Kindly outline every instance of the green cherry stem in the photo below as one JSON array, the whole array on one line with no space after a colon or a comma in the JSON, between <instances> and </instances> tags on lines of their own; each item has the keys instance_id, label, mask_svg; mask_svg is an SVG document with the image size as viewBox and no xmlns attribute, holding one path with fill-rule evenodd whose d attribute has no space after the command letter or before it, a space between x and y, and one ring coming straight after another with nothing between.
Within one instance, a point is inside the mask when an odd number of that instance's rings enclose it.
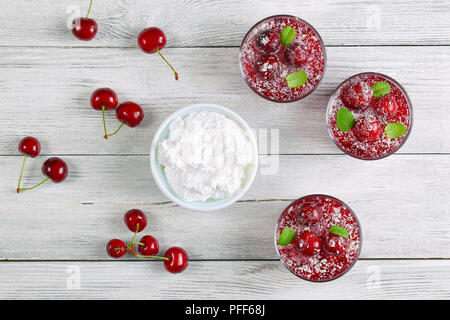
<instances>
[{"instance_id":1,"label":"green cherry stem","mask_svg":"<svg viewBox=\"0 0 450 320\"><path fill-rule=\"evenodd\" d=\"M93 0L91 0L90 3L89 8L87 13L86 18L88 18L91 11Z\"/></svg>"},{"instance_id":2,"label":"green cherry stem","mask_svg":"<svg viewBox=\"0 0 450 320\"><path fill-rule=\"evenodd\" d=\"M130 252L136 257L145 258L153 258L158 259L165 260L169 261L170 259L166 257L158 256L149 256L137 254L134 249L134 245L133 245L129 247Z\"/></svg>"},{"instance_id":3,"label":"green cherry stem","mask_svg":"<svg viewBox=\"0 0 450 320\"><path fill-rule=\"evenodd\" d=\"M110 134L106 134L105 136L106 138L110 136L112 136L118 133L120 129L124 126L125 122L122 122L120 126L119 126L117 130Z\"/></svg>"},{"instance_id":4,"label":"green cherry stem","mask_svg":"<svg viewBox=\"0 0 450 320\"><path fill-rule=\"evenodd\" d=\"M35 188L41 185L46 182L49 178L48 177L46 178L42 181L36 185L31 187L24 188L20 188L20 190L18 190L18 192L24 190L30 190Z\"/></svg>"},{"instance_id":5,"label":"green cherry stem","mask_svg":"<svg viewBox=\"0 0 450 320\"><path fill-rule=\"evenodd\" d=\"M108 139L107 128L106 130L105 114L105 106L102 106L102 117L103 121L104 133L104 138L107 139Z\"/></svg>"},{"instance_id":6,"label":"green cherry stem","mask_svg":"<svg viewBox=\"0 0 450 320\"><path fill-rule=\"evenodd\" d=\"M174 73L175 78L177 81L179 77L177 72L176 71L172 66L165 58L157 48L156 51L160 56L168 65L172 70Z\"/></svg>"},{"instance_id":7,"label":"green cherry stem","mask_svg":"<svg viewBox=\"0 0 450 320\"><path fill-rule=\"evenodd\" d=\"M131 246L134 245L135 242L134 241L136 236L139 231L140 224L138 222L136 225L136 230L132 238L127 244L127 248L130 250L131 250Z\"/></svg>"},{"instance_id":8,"label":"green cherry stem","mask_svg":"<svg viewBox=\"0 0 450 320\"><path fill-rule=\"evenodd\" d=\"M20 186L23 172L24 168L27 158L27 156L29 155L25 154L23 161L21 170L18 182L17 191L17 193L19 193L21 189Z\"/></svg>"}]
</instances>

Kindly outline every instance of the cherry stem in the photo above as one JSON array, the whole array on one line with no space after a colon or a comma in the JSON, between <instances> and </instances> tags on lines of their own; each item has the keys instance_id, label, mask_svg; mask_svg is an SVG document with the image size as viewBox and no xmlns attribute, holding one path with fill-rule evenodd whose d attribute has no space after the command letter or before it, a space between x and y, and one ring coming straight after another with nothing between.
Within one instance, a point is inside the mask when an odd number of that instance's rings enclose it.
<instances>
[{"instance_id":1,"label":"cherry stem","mask_svg":"<svg viewBox=\"0 0 450 320\"><path fill-rule=\"evenodd\" d=\"M89 8L87 13L86 18L88 18L91 11L92 4L93 0L91 0L90 3Z\"/></svg>"},{"instance_id":2,"label":"cherry stem","mask_svg":"<svg viewBox=\"0 0 450 320\"><path fill-rule=\"evenodd\" d=\"M102 117L103 121L104 133L104 138L107 139L108 139L107 128L106 130L105 115L105 106L102 106Z\"/></svg>"},{"instance_id":3,"label":"cherry stem","mask_svg":"<svg viewBox=\"0 0 450 320\"><path fill-rule=\"evenodd\" d=\"M143 243L139 242L135 242L134 240L136 236L139 231L139 223L137 223L136 226L136 230L133 237L127 244L127 248L135 257L148 258L153 258L165 260L169 260L170 259L166 257L156 256L148 256L137 254L134 249L135 244L144 245Z\"/></svg>"},{"instance_id":4,"label":"cherry stem","mask_svg":"<svg viewBox=\"0 0 450 320\"><path fill-rule=\"evenodd\" d=\"M25 154L23 161L21 170L18 182L17 191L17 193L19 193L21 189L20 186L23 172L24 168L27 158L27 156L29 155Z\"/></svg>"},{"instance_id":5,"label":"cherry stem","mask_svg":"<svg viewBox=\"0 0 450 320\"><path fill-rule=\"evenodd\" d=\"M136 230L132 238L127 244L127 249L131 251L131 247L133 243L133 246L135 242L134 241L136 236L139 231L140 224L138 222L136 225Z\"/></svg>"},{"instance_id":6,"label":"cherry stem","mask_svg":"<svg viewBox=\"0 0 450 320\"><path fill-rule=\"evenodd\" d=\"M25 190L30 190L35 188L41 185L46 182L49 178L48 176L47 178L46 178L38 184L34 186L25 188L20 188L19 192L20 191Z\"/></svg>"},{"instance_id":7,"label":"cherry stem","mask_svg":"<svg viewBox=\"0 0 450 320\"><path fill-rule=\"evenodd\" d=\"M105 136L106 138L110 136L112 136L118 133L120 129L124 126L125 122L122 122L120 126L119 126L117 130L110 134L106 134Z\"/></svg>"},{"instance_id":8,"label":"cherry stem","mask_svg":"<svg viewBox=\"0 0 450 320\"><path fill-rule=\"evenodd\" d=\"M172 66L165 58L157 48L156 51L161 57L168 65L173 71L175 76L175 79L178 80L179 76L178 78L178 74Z\"/></svg>"}]
</instances>

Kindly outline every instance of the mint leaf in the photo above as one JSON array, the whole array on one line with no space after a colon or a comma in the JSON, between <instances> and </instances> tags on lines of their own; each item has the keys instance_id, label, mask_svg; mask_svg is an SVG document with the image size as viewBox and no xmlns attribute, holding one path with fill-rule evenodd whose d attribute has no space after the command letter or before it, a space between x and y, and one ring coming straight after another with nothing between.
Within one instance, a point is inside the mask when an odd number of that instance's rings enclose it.
<instances>
[{"instance_id":1,"label":"mint leaf","mask_svg":"<svg viewBox=\"0 0 450 320\"><path fill-rule=\"evenodd\" d=\"M348 239L349 235L346 229L340 226L336 225L335 225L330 228L330 233L332 233L345 238Z\"/></svg>"},{"instance_id":2,"label":"mint leaf","mask_svg":"<svg viewBox=\"0 0 450 320\"><path fill-rule=\"evenodd\" d=\"M278 240L278 244L283 246L288 244L291 243L295 236L295 231L288 227L287 227L283 229Z\"/></svg>"},{"instance_id":3,"label":"mint leaf","mask_svg":"<svg viewBox=\"0 0 450 320\"><path fill-rule=\"evenodd\" d=\"M307 79L307 75L305 72L301 71L297 71L288 75L286 78L287 83L290 88L296 88L301 86L306 83Z\"/></svg>"},{"instance_id":4,"label":"mint leaf","mask_svg":"<svg viewBox=\"0 0 450 320\"><path fill-rule=\"evenodd\" d=\"M379 81L372 85L372 88L374 97L380 97L390 93L391 89L390 84L384 81Z\"/></svg>"},{"instance_id":5,"label":"mint leaf","mask_svg":"<svg viewBox=\"0 0 450 320\"><path fill-rule=\"evenodd\" d=\"M295 37L296 33L295 29L290 26L286 26L282 31L280 35L281 44L284 46L288 46L291 44Z\"/></svg>"},{"instance_id":6,"label":"mint leaf","mask_svg":"<svg viewBox=\"0 0 450 320\"><path fill-rule=\"evenodd\" d=\"M336 118L337 125L339 129L343 132L347 132L349 130L354 126L355 120L353 115L352 112L345 108L340 108L337 113Z\"/></svg>"},{"instance_id":7,"label":"mint leaf","mask_svg":"<svg viewBox=\"0 0 450 320\"><path fill-rule=\"evenodd\" d=\"M389 123L385 128L385 133L387 137L392 139L397 138L402 136L407 133L405 132L407 131L405 125L401 123Z\"/></svg>"}]
</instances>

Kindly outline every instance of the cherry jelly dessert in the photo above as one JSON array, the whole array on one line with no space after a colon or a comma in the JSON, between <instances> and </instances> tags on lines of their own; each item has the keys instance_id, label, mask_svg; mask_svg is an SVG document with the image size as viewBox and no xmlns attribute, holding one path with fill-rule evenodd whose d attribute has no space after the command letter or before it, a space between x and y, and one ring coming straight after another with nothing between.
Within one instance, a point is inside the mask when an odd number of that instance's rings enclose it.
<instances>
[{"instance_id":1,"label":"cherry jelly dessert","mask_svg":"<svg viewBox=\"0 0 450 320\"><path fill-rule=\"evenodd\" d=\"M254 25L243 39L240 50L240 65L242 74L248 85L259 95L269 100L277 102L292 102L307 96L316 88L323 76L326 61L324 44L318 32L306 22L296 17L287 15L279 15L266 18Z\"/></svg>"},{"instance_id":2,"label":"cherry jelly dessert","mask_svg":"<svg viewBox=\"0 0 450 320\"><path fill-rule=\"evenodd\" d=\"M327 125L331 137L339 148L355 158L369 160L384 158L398 150L406 141L412 127L412 104L404 88L393 79L385 75L377 73L361 73L351 77L338 86L329 101L327 111Z\"/></svg>"},{"instance_id":3,"label":"cherry jelly dessert","mask_svg":"<svg viewBox=\"0 0 450 320\"><path fill-rule=\"evenodd\" d=\"M335 279L347 272L354 264L359 257L361 244L361 236L359 223L353 211L343 202L333 197L325 195L309 195L293 202L281 213L275 232L276 248L281 260L291 272L302 279L321 282Z\"/></svg>"}]
</instances>

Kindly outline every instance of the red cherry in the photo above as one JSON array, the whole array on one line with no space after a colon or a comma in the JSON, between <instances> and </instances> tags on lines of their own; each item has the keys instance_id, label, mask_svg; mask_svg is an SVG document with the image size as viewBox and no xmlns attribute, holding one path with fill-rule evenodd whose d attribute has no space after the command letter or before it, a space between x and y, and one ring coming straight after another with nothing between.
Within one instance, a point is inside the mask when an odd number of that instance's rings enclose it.
<instances>
[{"instance_id":1,"label":"red cherry","mask_svg":"<svg viewBox=\"0 0 450 320\"><path fill-rule=\"evenodd\" d=\"M386 120L391 118L395 116L397 114L398 110L398 105L396 101L393 97L388 96L384 96L379 99L377 104L375 107L375 112L382 118Z\"/></svg>"},{"instance_id":2,"label":"red cherry","mask_svg":"<svg viewBox=\"0 0 450 320\"><path fill-rule=\"evenodd\" d=\"M284 57L285 57L287 63L293 65L297 67L300 67L304 65L307 61L307 48L303 45L299 43L293 43L287 47L284 53Z\"/></svg>"},{"instance_id":3,"label":"red cherry","mask_svg":"<svg viewBox=\"0 0 450 320\"><path fill-rule=\"evenodd\" d=\"M67 164L61 159L57 157L54 157L47 159L42 166L42 173L46 176L50 178L53 182L58 183L59 183L65 180L69 172Z\"/></svg>"},{"instance_id":4,"label":"red cherry","mask_svg":"<svg viewBox=\"0 0 450 320\"><path fill-rule=\"evenodd\" d=\"M178 74L172 66L164 57L160 51L165 47L166 43L166 37L163 31L156 27L151 27L146 29L145 29L139 34L138 39L138 45L145 53L152 54L157 52L173 71L175 76L175 79L178 80Z\"/></svg>"},{"instance_id":5,"label":"red cherry","mask_svg":"<svg viewBox=\"0 0 450 320\"><path fill-rule=\"evenodd\" d=\"M382 131L382 127L379 121L376 117L372 115L368 115L357 120L353 128L355 135L359 140L367 142L368 141L373 141L377 139L380 135Z\"/></svg>"},{"instance_id":6,"label":"red cherry","mask_svg":"<svg viewBox=\"0 0 450 320\"><path fill-rule=\"evenodd\" d=\"M322 212L322 208L310 202L306 202L302 204L297 208L297 216L301 223L305 225L315 224L321 220L323 215Z\"/></svg>"},{"instance_id":7,"label":"red cherry","mask_svg":"<svg viewBox=\"0 0 450 320\"><path fill-rule=\"evenodd\" d=\"M138 44L143 51L150 54L157 52L157 50L161 50L165 47L166 43L166 37L163 31L156 27L151 27L146 29L145 29L139 34L138 39Z\"/></svg>"},{"instance_id":8,"label":"red cherry","mask_svg":"<svg viewBox=\"0 0 450 320\"><path fill-rule=\"evenodd\" d=\"M96 110L102 110L102 106L109 110L114 109L118 104L118 98L116 94L112 89L108 88L99 88L92 93L91 98L91 106Z\"/></svg>"},{"instance_id":9,"label":"red cherry","mask_svg":"<svg viewBox=\"0 0 450 320\"><path fill-rule=\"evenodd\" d=\"M118 108L116 110L116 116L118 120L125 123L130 127L135 127L139 125L143 119L144 117L143 109L137 104L133 102L125 102L121 104L120 104Z\"/></svg>"},{"instance_id":10,"label":"red cherry","mask_svg":"<svg viewBox=\"0 0 450 320\"><path fill-rule=\"evenodd\" d=\"M188 264L188 256L185 250L179 247L170 247L165 253L164 257L169 258L169 260L165 260L164 263L166 270L172 273L179 273L183 271L187 268Z\"/></svg>"},{"instance_id":11,"label":"red cherry","mask_svg":"<svg viewBox=\"0 0 450 320\"><path fill-rule=\"evenodd\" d=\"M312 255L315 253L319 252L321 248L321 241L319 237L318 237L313 233L309 231L304 231L300 236L298 239L297 243L300 250L303 254L308 255Z\"/></svg>"},{"instance_id":12,"label":"red cherry","mask_svg":"<svg viewBox=\"0 0 450 320\"><path fill-rule=\"evenodd\" d=\"M276 56L270 55L263 55L256 61L255 66L255 72L260 79L265 80L272 80L276 77L278 76L279 72L280 63L278 58Z\"/></svg>"},{"instance_id":13,"label":"red cherry","mask_svg":"<svg viewBox=\"0 0 450 320\"><path fill-rule=\"evenodd\" d=\"M127 248L125 244L122 240L118 239L112 239L107 243L106 250L109 256L110 256L114 258L120 258L126 254L127 252Z\"/></svg>"},{"instance_id":14,"label":"red cherry","mask_svg":"<svg viewBox=\"0 0 450 320\"><path fill-rule=\"evenodd\" d=\"M342 100L348 107L358 109L364 109L368 107L371 101L373 96L373 92L371 87L365 82L358 82L347 85L342 91Z\"/></svg>"},{"instance_id":15,"label":"red cherry","mask_svg":"<svg viewBox=\"0 0 450 320\"><path fill-rule=\"evenodd\" d=\"M141 238L139 242L143 244L139 244L138 249L139 253L142 255L149 256L153 256L157 254L159 250L159 244L157 240L153 237L149 235L145 235L145 236Z\"/></svg>"},{"instance_id":16,"label":"red cherry","mask_svg":"<svg viewBox=\"0 0 450 320\"><path fill-rule=\"evenodd\" d=\"M267 53L273 53L277 51L280 46L280 34L272 30L264 30L259 33L255 42L257 46L263 50Z\"/></svg>"},{"instance_id":17,"label":"red cherry","mask_svg":"<svg viewBox=\"0 0 450 320\"><path fill-rule=\"evenodd\" d=\"M19 151L33 158L34 158L40 154L41 148L40 142L35 138L31 136L26 136L28 137L23 138L19 144Z\"/></svg>"},{"instance_id":18,"label":"red cherry","mask_svg":"<svg viewBox=\"0 0 450 320\"><path fill-rule=\"evenodd\" d=\"M75 36L76 37L81 40L86 41L92 40L96 35L98 30L98 26L95 20L90 18L87 18L82 17L75 19L73 22L72 32Z\"/></svg>"},{"instance_id":19,"label":"red cherry","mask_svg":"<svg viewBox=\"0 0 450 320\"><path fill-rule=\"evenodd\" d=\"M124 216L124 221L130 231L135 232L137 231L137 226L139 223L139 232L143 230L147 225L147 220L146 216L141 210L137 209L132 209L128 211L127 211Z\"/></svg>"},{"instance_id":20,"label":"red cherry","mask_svg":"<svg viewBox=\"0 0 450 320\"><path fill-rule=\"evenodd\" d=\"M347 249L348 245L348 240L345 238L335 234L331 233L327 236L327 237L325 241L325 248L328 253L335 255L340 255L345 253Z\"/></svg>"}]
</instances>

